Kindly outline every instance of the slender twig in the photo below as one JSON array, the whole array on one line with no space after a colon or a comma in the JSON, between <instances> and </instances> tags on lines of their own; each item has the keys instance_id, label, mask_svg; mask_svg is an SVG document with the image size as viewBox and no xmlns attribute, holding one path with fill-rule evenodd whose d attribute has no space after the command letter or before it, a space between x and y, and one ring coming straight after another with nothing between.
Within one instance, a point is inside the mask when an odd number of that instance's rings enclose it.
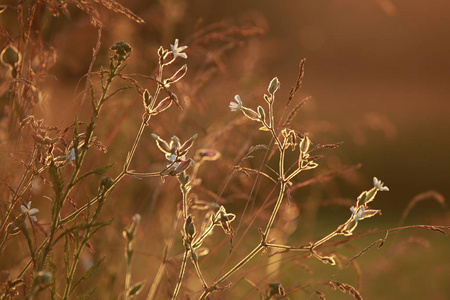
<instances>
[{"instance_id":1,"label":"slender twig","mask_svg":"<svg viewBox=\"0 0 450 300\"><path fill-rule=\"evenodd\" d=\"M182 262L178 279L171 299L174 300L176 299L180 290L184 276L186 268L188 255L189 253L189 248L185 246L185 250L183 256Z\"/></svg>"}]
</instances>

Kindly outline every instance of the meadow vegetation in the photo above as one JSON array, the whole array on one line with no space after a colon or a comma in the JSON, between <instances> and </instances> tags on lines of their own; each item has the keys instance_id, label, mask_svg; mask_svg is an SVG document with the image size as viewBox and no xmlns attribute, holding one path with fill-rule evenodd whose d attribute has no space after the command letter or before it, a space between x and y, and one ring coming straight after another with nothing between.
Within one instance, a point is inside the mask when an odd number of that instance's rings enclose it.
<instances>
[{"instance_id":1,"label":"meadow vegetation","mask_svg":"<svg viewBox=\"0 0 450 300\"><path fill-rule=\"evenodd\" d=\"M377 207L379 197L389 202L389 188L378 177L366 178L365 190L335 203L320 203L316 198L321 185L358 171L360 165L321 169L323 158L343 143L316 140L313 132L301 132L299 113L309 100L300 96L307 60L300 59L297 77L285 100L278 93L287 85L274 76L254 91L236 89L226 102L221 94L230 88L218 78L228 54L248 46L247 41L265 33L257 24L236 25L222 22L199 26L192 35L184 39L173 36L170 43L146 45L125 34L108 46L108 25L115 31L120 15L145 28L144 19L114 0L88 1L10 1L1 6L1 95L0 136L1 142L0 237L1 299L238 299L248 296L254 299L334 299L343 295L357 299L364 298L361 276L366 270L358 264L369 250L382 247L394 232L406 229L430 230L447 235L449 226L415 225L379 230L369 224L382 213ZM75 62L84 74L73 85L70 71L58 69L60 78L51 71L63 58L69 66L77 55L70 58L52 43L57 35L64 41L64 35L75 21L96 33L90 43L72 45L72 51L91 51L90 61ZM426 197L445 203L440 193L430 193L414 199L401 218L405 220L413 206ZM336 210L334 219L321 219L321 207ZM59 93L68 86L73 86L73 99L61 98ZM299 198L297 191L313 187L305 200ZM208 101L198 101L201 90L207 90ZM301 210L307 213L300 224L299 217ZM254 79L247 73L249 87ZM231 77L238 80L241 75L236 73ZM161 24L161 30L172 27Z\"/></svg>"}]
</instances>

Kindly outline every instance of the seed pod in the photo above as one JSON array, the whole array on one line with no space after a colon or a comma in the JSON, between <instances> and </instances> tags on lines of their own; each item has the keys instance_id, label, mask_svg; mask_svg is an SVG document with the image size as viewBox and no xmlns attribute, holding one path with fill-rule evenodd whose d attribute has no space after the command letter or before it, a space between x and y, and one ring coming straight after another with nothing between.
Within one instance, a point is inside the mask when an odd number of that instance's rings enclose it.
<instances>
[{"instance_id":1,"label":"seed pod","mask_svg":"<svg viewBox=\"0 0 450 300\"><path fill-rule=\"evenodd\" d=\"M188 167L195 164L193 160L190 158L186 160L181 162L174 170L175 174L179 174L186 170Z\"/></svg>"},{"instance_id":2,"label":"seed pod","mask_svg":"<svg viewBox=\"0 0 450 300\"><path fill-rule=\"evenodd\" d=\"M171 97L167 97L165 98L159 102L159 103L153 110L150 114L155 115L160 113L167 109L171 106L172 102L172 101Z\"/></svg>"},{"instance_id":3,"label":"seed pod","mask_svg":"<svg viewBox=\"0 0 450 300\"><path fill-rule=\"evenodd\" d=\"M259 115L253 110L249 108L245 107L241 107L241 109L245 116L252 120L259 120Z\"/></svg>"},{"instance_id":4,"label":"seed pod","mask_svg":"<svg viewBox=\"0 0 450 300\"><path fill-rule=\"evenodd\" d=\"M179 149L180 155L183 155L183 153L188 151L192 146L195 140L197 139L198 135L199 134L194 134L191 138L186 141Z\"/></svg>"},{"instance_id":5,"label":"seed pod","mask_svg":"<svg viewBox=\"0 0 450 300\"><path fill-rule=\"evenodd\" d=\"M171 150L169 145L166 141L162 140L159 136L155 134L151 134L151 136L155 139L157 146L162 152L167 153L171 153Z\"/></svg>"},{"instance_id":6,"label":"seed pod","mask_svg":"<svg viewBox=\"0 0 450 300\"><path fill-rule=\"evenodd\" d=\"M173 76L168 79L167 78L167 83L170 84L174 83L178 81L184 77L187 72L187 66L186 64L182 66Z\"/></svg>"}]
</instances>

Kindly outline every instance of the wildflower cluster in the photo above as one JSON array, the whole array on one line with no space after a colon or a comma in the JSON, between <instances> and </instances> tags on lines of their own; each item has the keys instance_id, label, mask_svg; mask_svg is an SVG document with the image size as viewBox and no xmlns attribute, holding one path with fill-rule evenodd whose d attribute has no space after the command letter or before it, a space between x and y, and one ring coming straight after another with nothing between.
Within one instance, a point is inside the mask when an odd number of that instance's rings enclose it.
<instances>
[{"instance_id":1,"label":"wildflower cluster","mask_svg":"<svg viewBox=\"0 0 450 300\"><path fill-rule=\"evenodd\" d=\"M375 177L374 176L373 181L374 186L371 190L363 192L357 199L356 206L352 206L350 209L352 213L351 220L350 222L341 228L343 235L351 235L353 231L356 227L359 221L376 215L382 212L379 210L371 209L368 207L368 203L372 202L379 191L389 191L389 188L382 183L382 182Z\"/></svg>"},{"instance_id":2,"label":"wildflower cluster","mask_svg":"<svg viewBox=\"0 0 450 300\"><path fill-rule=\"evenodd\" d=\"M193 145L194 141L197 139L198 135L196 134L182 144L177 136L173 136L169 143L162 139L156 134L152 134L152 137L155 139L157 147L165 154L166 160L168 160L168 163L164 169L160 173L162 177L169 176L176 176L182 173L190 166L194 165L194 160L191 158L186 158L186 154Z\"/></svg>"},{"instance_id":3,"label":"wildflower cluster","mask_svg":"<svg viewBox=\"0 0 450 300\"><path fill-rule=\"evenodd\" d=\"M327 241L338 235L351 236L356 228L359 221L372 217L378 214L381 214L381 210L372 209L368 207L368 203L373 201L378 191L389 191L389 188L385 186L381 181L374 177L373 179L374 187L368 191L361 193L356 202L356 206L352 206L350 209L352 214L346 222L340 225L339 225L337 229L318 241L314 243L312 243L310 247L305 247L310 250L313 256L321 260L325 263L335 264L334 258L330 256L322 256L313 250Z\"/></svg>"}]
</instances>

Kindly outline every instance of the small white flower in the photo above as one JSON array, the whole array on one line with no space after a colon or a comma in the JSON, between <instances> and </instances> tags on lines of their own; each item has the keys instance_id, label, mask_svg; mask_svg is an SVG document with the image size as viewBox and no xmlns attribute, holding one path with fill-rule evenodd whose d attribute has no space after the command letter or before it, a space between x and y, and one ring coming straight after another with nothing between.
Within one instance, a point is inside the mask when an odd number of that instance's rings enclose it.
<instances>
[{"instance_id":1,"label":"small white flower","mask_svg":"<svg viewBox=\"0 0 450 300\"><path fill-rule=\"evenodd\" d=\"M39 210L35 208L31 208L31 201L29 201L26 206L21 205L20 209L21 207L22 214L27 215L28 215L30 219L36 222L37 220L36 216L32 216L35 214L39 212Z\"/></svg>"},{"instance_id":2,"label":"small white flower","mask_svg":"<svg viewBox=\"0 0 450 300\"><path fill-rule=\"evenodd\" d=\"M375 177L374 176L373 181L374 187L376 187L378 191L389 191L389 188L386 186L384 186L384 183L379 180Z\"/></svg>"},{"instance_id":3,"label":"small white flower","mask_svg":"<svg viewBox=\"0 0 450 300\"><path fill-rule=\"evenodd\" d=\"M175 41L173 45L172 44L170 45L172 53L173 53L174 58L178 57L177 56L181 57L185 59L187 58L187 54L185 53L180 53L183 51L188 47L186 46L178 46L179 42L178 38L177 40L176 38Z\"/></svg>"},{"instance_id":4,"label":"small white flower","mask_svg":"<svg viewBox=\"0 0 450 300\"><path fill-rule=\"evenodd\" d=\"M141 215L137 213L138 214L135 214L132 218L133 222L138 223L139 223L141 219Z\"/></svg>"},{"instance_id":5,"label":"small white flower","mask_svg":"<svg viewBox=\"0 0 450 300\"><path fill-rule=\"evenodd\" d=\"M234 100L235 98L236 103L234 102L230 102L229 107L231 110L232 111L237 111L241 109L242 107L242 103L241 99L239 95L235 95Z\"/></svg>"},{"instance_id":6,"label":"small white flower","mask_svg":"<svg viewBox=\"0 0 450 300\"><path fill-rule=\"evenodd\" d=\"M71 148L70 152L67 156L66 154L66 161L70 161L69 162L73 167L75 158L75 153L74 148Z\"/></svg>"},{"instance_id":7,"label":"small white flower","mask_svg":"<svg viewBox=\"0 0 450 300\"><path fill-rule=\"evenodd\" d=\"M355 207L352 206L350 209L355 218L355 222L357 222L364 217L365 212L365 208L366 207L362 206L358 209L358 211L355 210Z\"/></svg>"}]
</instances>

